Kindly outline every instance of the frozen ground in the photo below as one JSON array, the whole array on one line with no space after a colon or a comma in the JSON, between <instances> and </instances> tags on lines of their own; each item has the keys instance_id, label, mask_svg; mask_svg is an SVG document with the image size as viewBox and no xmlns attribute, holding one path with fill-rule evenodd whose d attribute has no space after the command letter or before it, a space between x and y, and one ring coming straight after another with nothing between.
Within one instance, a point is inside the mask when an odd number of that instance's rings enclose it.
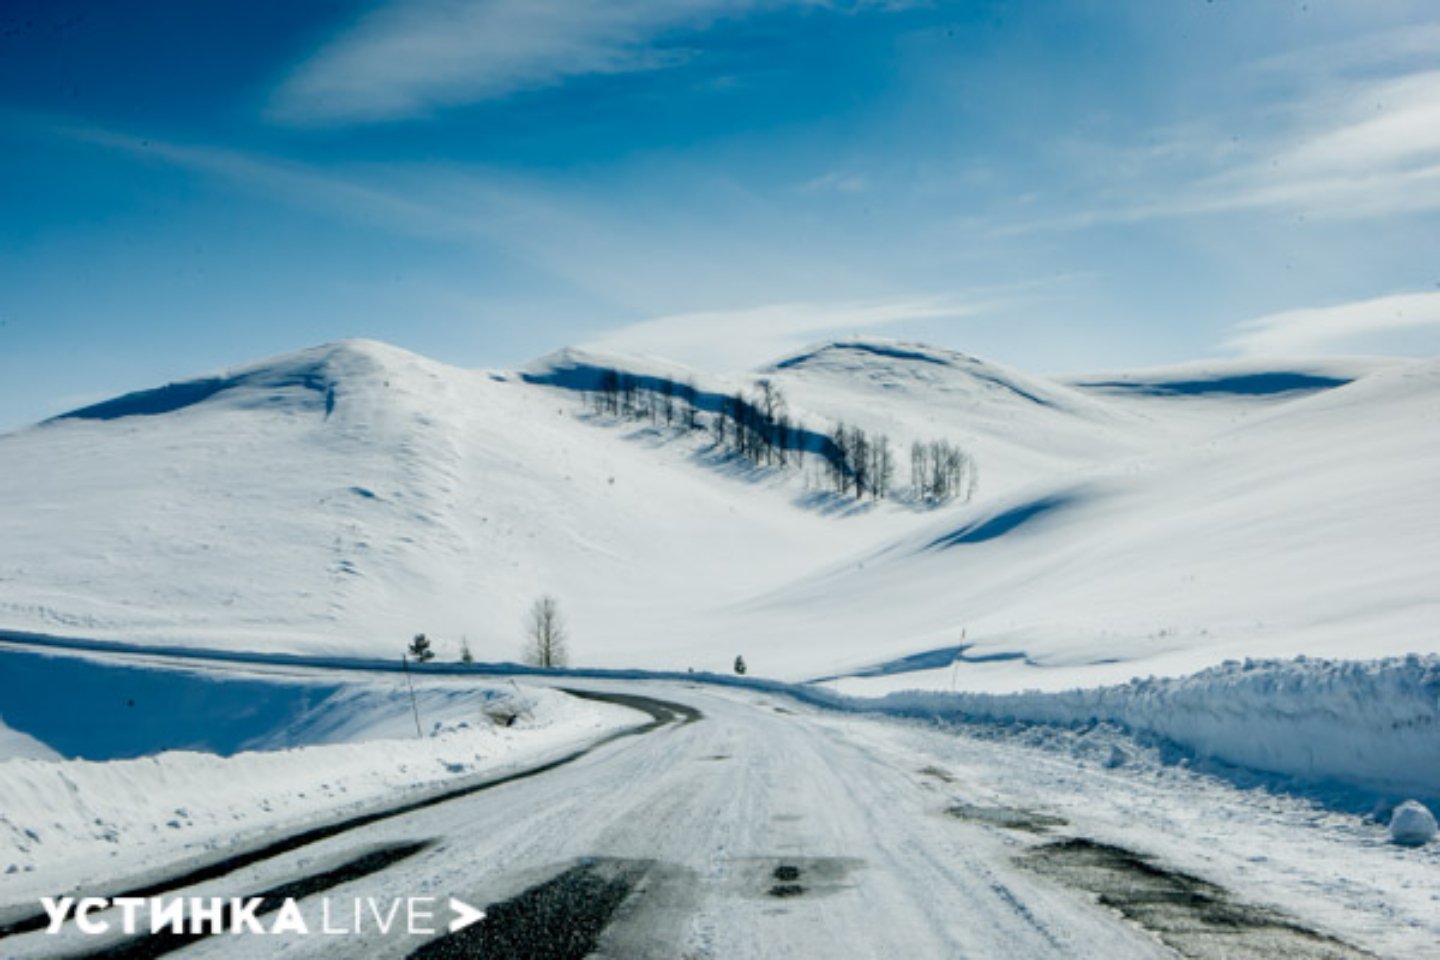
<instances>
[{"instance_id":1,"label":"frozen ground","mask_svg":"<svg viewBox=\"0 0 1440 960\"><path fill-rule=\"evenodd\" d=\"M424 739L416 737L416 721L403 677L214 664L188 669L178 663L32 653L0 648L0 701L33 737L9 732L0 747L19 746L0 756L0 908L76 886L142 874L150 868L219 855L276 833L419 797L435 790L543 762L646 718L624 708L573 699L555 691L503 682L417 677L415 693Z\"/></svg>"},{"instance_id":2,"label":"frozen ground","mask_svg":"<svg viewBox=\"0 0 1440 960\"><path fill-rule=\"evenodd\" d=\"M441 657L454 660L464 639L480 660L514 660L525 608L542 591L556 594L572 624L575 661L595 666L725 670L742 653L754 674L793 680L843 674L842 689L867 695L915 687L1003 692L1120 683L1142 674L1181 676L1232 659L1305 655L1339 659L1438 652L1440 512L1432 502L1440 481L1440 368L1435 361L1211 362L1172 369L1049 380L952 352L866 339L821 345L730 382L657 362L568 351L516 373L459 371L380 344L351 340L123 398L0 439L0 628L236 650L390 656L417 630L436 636ZM717 456L702 436L594 415L576 388L611 367L720 394L767 376L783 389L798 420L822 434L839 420L890 436L900 458L899 495L891 502L855 504L816 490L819 469L760 470ZM974 501L927 508L906 500L906 449L912 439L950 439L977 457L980 481ZM922 655L963 648L959 670Z\"/></svg>"}]
</instances>

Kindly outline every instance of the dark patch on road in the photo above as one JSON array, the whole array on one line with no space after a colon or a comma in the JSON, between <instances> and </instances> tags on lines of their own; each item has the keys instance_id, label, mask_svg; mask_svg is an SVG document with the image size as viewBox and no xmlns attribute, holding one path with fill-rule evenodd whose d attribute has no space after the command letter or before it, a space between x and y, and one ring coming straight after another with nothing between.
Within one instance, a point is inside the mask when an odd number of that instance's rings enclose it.
<instances>
[{"instance_id":1,"label":"dark patch on road","mask_svg":"<svg viewBox=\"0 0 1440 960\"><path fill-rule=\"evenodd\" d=\"M1059 817L1016 808L975 805L961 802L948 807L945 812L959 819L1037 834L1044 834L1055 828L1067 825L1068 821Z\"/></svg>"},{"instance_id":2,"label":"dark patch on road","mask_svg":"<svg viewBox=\"0 0 1440 960\"><path fill-rule=\"evenodd\" d=\"M563 692L578 698L619 705L650 714L653 719L652 724L631 730L614 736L631 735L645 733L671 722L678 722L683 725L699 721L704 717L702 711L689 705L637 695L568 688L558 688Z\"/></svg>"},{"instance_id":3,"label":"dark patch on road","mask_svg":"<svg viewBox=\"0 0 1440 960\"><path fill-rule=\"evenodd\" d=\"M109 897L149 898L218 878L310 844L384 820L398 817L503 785L537 776L572 762L607 744L623 738L649 733L672 722L687 724L703 719L702 712L690 706L637 695L566 689L567 693L585 699L622 705L648 714L653 718L650 723L614 733L576 751L535 767L441 792L422 799L342 820L285 837L260 847L163 879L118 892L88 894ZM0 940L10 936L46 929L49 923L47 915L41 911L0 926Z\"/></svg>"},{"instance_id":4,"label":"dark patch on road","mask_svg":"<svg viewBox=\"0 0 1440 960\"><path fill-rule=\"evenodd\" d=\"M747 897L791 899L803 896L814 897L830 895L851 887L848 881L851 873L864 863L856 858L784 856L749 860L737 874L735 880L740 894Z\"/></svg>"},{"instance_id":5,"label":"dark patch on road","mask_svg":"<svg viewBox=\"0 0 1440 960\"><path fill-rule=\"evenodd\" d=\"M279 910L287 899L299 900L383 870L422 851L429 846L429 842L411 842L381 847L329 870L296 879L258 894L251 894L238 898L244 902L256 896L262 901L254 916L263 916ZM178 933L166 931L127 940L109 947L74 955L74 960L148 960L166 955L212 936L210 932L188 932ZM228 904L224 911L221 926L227 936L234 917L234 910Z\"/></svg>"},{"instance_id":6,"label":"dark patch on road","mask_svg":"<svg viewBox=\"0 0 1440 960\"><path fill-rule=\"evenodd\" d=\"M1061 883L1094 894L1101 903L1149 931L1184 957L1202 960L1267 960L1278 957L1293 960L1349 960L1374 956L1300 925L1296 920L1270 908L1235 902L1227 891L1205 880L1160 866L1143 854L1084 839L1068 839L1034 848L1019 859L1022 864Z\"/></svg>"},{"instance_id":7,"label":"dark patch on road","mask_svg":"<svg viewBox=\"0 0 1440 960\"><path fill-rule=\"evenodd\" d=\"M801 867L790 864L779 864L769 877L779 882L770 888L770 897L784 898L789 897L798 897L805 892L805 888L795 882L801 877Z\"/></svg>"},{"instance_id":8,"label":"dark patch on road","mask_svg":"<svg viewBox=\"0 0 1440 960\"><path fill-rule=\"evenodd\" d=\"M779 882L771 886L768 892L770 897L783 898L799 896L805 894L805 887L797 882L800 878L801 872L800 867L790 864L782 864L772 871L772 879Z\"/></svg>"},{"instance_id":9,"label":"dark patch on road","mask_svg":"<svg viewBox=\"0 0 1440 960\"><path fill-rule=\"evenodd\" d=\"M482 957L486 960L579 960L594 951L600 938L614 914L653 865L651 861L599 858L586 860L551 879L526 890L508 900L487 906L484 921L430 942L408 955L417 960Z\"/></svg>"}]
</instances>

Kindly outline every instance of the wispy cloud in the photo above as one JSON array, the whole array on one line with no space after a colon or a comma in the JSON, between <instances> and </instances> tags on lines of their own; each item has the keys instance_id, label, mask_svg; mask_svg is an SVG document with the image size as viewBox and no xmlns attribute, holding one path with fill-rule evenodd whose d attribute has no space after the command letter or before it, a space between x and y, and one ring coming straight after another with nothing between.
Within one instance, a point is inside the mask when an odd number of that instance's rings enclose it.
<instances>
[{"instance_id":1,"label":"wispy cloud","mask_svg":"<svg viewBox=\"0 0 1440 960\"><path fill-rule=\"evenodd\" d=\"M862 174L837 170L825 173L801 184L798 189L802 194L861 194L869 188L869 179Z\"/></svg>"},{"instance_id":2,"label":"wispy cloud","mask_svg":"<svg viewBox=\"0 0 1440 960\"><path fill-rule=\"evenodd\" d=\"M987 301L951 298L923 297L872 301L775 303L737 310L697 312L661 317L625 326L588 343L586 347L653 356L710 370L742 371L772 361L818 339L855 334L913 321L962 318L982 312Z\"/></svg>"},{"instance_id":3,"label":"wispy cloud","mask_svg":"<svg viewBox=\"0 0 1440 960\"><path fill-rule=\"evenodd\" d=\"M1398 337L1410 338L1415 352L1433 353L1440 349L1440 291L1425 291L1390 295L1330 306L1290 310L1255 318L1240 324L1226 346L1247 354L1264 355L1357 353L1386 352L1394 350Z\"/></svg>"},{"instance_id":4,"label":"wispy cloud","mask_svg":"<svg viewBox=\"0 0 1440 960\"><path fill-rule=\"evenodd\" d=\"M555 86L577 76L633 73L658 69L684 62L693 54L685 39L723 19L787 7L893 8L902 5L861 0L836 5L824 0L435 0L390 3L367 15L298 67L275 93L269 113L273 119L297 124L338 124L395 120L425 114L441 108L499 98L521 91Z\"/></svg>"},{"instance_id":5,"label":"wispy cloud","mask_svg":"<svg viewBox=\"0 0 1440 960\"><path fill-rule=\"evenodd\" d=\"M1195 209L1282 206L1317 216L1343 218L1375 216L1440 208L1440 71L1433 70L1356 84L1335 104L1317 104L1309 127L1251 165L1199 185L1191 204Z\"/></svg>"},{"instance_id":6,"label":"wispy cloud","mask_svg":"<svg viewBox=\"0 0 1440 960\"><path fill-rule=\"evenodd\" d=\"M58 126L51 129L61 136L218 177L300 205L329 210L352 220L377 221L419 235L478 233L485 222L451 205L434 203L389 186L381 186L362 177L223 147L180 143L102 128ZM497 191L497 196L509 195L507 191Z\"/></svg>"},{"instance_id":7,"label":"wispy cloud","mask_svg":"<svg viewBox=\"0 0 1440 960\"><path fill-rule=\"evenodd\" d=\"M837 299L886 295L885 281L867 274L863 264L790 244L779 229L774 211L746 196L725 191L731 213L744 208L726 223L686 208L637 218L634 205L505 171L457 164L404 163L321 166L228 147L178 142L52 120L36 129L200 173L287 206L316 211L362 227L450 243L478 258L500 257L522 263L550 279L549 293L585 295L598 315L655 316L718 302L779 302L825 290Z\"/></svg>"},{"instance_id":8,"label":"wispy cloud","mask_svg":"<svg viewBox=\"0 0 1440 960\"><path fill-rule=\"evenodd\" d=\"M996 229L1000 233L1023 233L1247 211L1272 211L1321 219L1350 220L1440 211L1440 70L1424 70L1377 78L1373 75L1334 79L1277 112L1272 134L1242 140L1226 133L1229 121L1217 119L1152 132L1143 146L1108 147L1093 143L1082 148L1082 160L1103 173L1107 188L1097 192L1083 209L1031 221L1022 220Z\"/></svg>"}]
</instances>

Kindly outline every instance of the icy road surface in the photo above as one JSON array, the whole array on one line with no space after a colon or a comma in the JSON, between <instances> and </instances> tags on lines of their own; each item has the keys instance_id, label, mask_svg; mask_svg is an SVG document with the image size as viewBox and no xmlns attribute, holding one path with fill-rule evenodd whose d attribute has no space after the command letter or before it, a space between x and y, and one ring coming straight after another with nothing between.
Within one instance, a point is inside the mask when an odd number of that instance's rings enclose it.
<instances>
[{"instance_id":1,"label":"icy road surface","mask_svg":"<svg viewBox=\"0 0 1440 960\"><path fill-rule=\"evenodd\" d=\"M1424 904L1397 900L1383 923L1365 879L1412 869L1415 888L1434 876L1433 862L1395 860L1400 855L1306 822L1283 801L1193 793L1195 785L1134 776L1000 741L986 742L899 724L819 713L755 692L659 683L592 682L593 688L655 698L653 730L612 740L554 769L335 835L200 884L186 893L229 897L283 891L305 897L301 905L317 929L321 899L455 897L488 909L488 919L453 936L214 936L185 943L29 933L0 940L5 956L260 956L728 958L773 957L1351 957L1371 954L1421 956L1430 932L1406 927L1405 913L1424 916ZM1301 843L1304 852L1272 867L1273 854Z\"/></svg>"}]
</instances>

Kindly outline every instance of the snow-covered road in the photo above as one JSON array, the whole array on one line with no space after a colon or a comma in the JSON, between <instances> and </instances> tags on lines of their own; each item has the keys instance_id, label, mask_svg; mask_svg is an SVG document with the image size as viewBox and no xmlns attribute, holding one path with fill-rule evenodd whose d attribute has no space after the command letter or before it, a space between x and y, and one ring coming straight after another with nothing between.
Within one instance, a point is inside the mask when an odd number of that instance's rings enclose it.
<instances>
[{"instance_id":1,"label":"snow-covered road","mask_svg":"<svg viewBox=\"0 0 1440 960\"><path fill-rule=\"evenodd\" d=\"M1154 850L1154 831L1175 808L1161 782L1125 787L1124 774L1046 757L1034 748L941 734L907 725L816 712L755 691L637 682L626 689L699 709L698 722L674 720L643 736L619 738L555 769L323 839L189 888L197 896L248 896L292 886L317 931L324 899L344 912L359 898L455 897L490 909L488 919L454 936L430 941L402 932L297 936L216 936L184 945L183 956L438 956L531 957L596 955L614 957L1110 957L1201 956L1360 956L1335 939L1308 932L1323 929L1353 943L1368 917L1346 917L1336 898L1363 896L1364 859L1391 856L1385 849L1351 850L1352 888L1327 891L1325 879L1300 858L1274 901L1289 907L1290 917L1258 904L1253 890L1269 880L1253 874L1238 892L1190 876L1196 865L1133 858L1106 825L1105 785L1153 813L1133 834L1139 848ZM84 937L72 928L57 936L35 933L6 938L6 957L85 955L121 945L125 938ZM1246 823L1245 800L1227 814L1237 851L1291 843L1304 825L1289 821L1272 797L1269 824ZM1390 955L1421 956L1427 931L1403 930L1359 945ZM1313 830L1310 857L1333 866L1344 842ZM181 945L152 939L129 945L146 957ZM1219 842L1209 878L1230 874ZM1204 829L1208 813L1196 811L1188 825ZM1214 805L1214 795L1188 797L1190 805ZM1433 864L1419 862L1415 879L1433 875Z\"/></svg>"}]
</instances>

